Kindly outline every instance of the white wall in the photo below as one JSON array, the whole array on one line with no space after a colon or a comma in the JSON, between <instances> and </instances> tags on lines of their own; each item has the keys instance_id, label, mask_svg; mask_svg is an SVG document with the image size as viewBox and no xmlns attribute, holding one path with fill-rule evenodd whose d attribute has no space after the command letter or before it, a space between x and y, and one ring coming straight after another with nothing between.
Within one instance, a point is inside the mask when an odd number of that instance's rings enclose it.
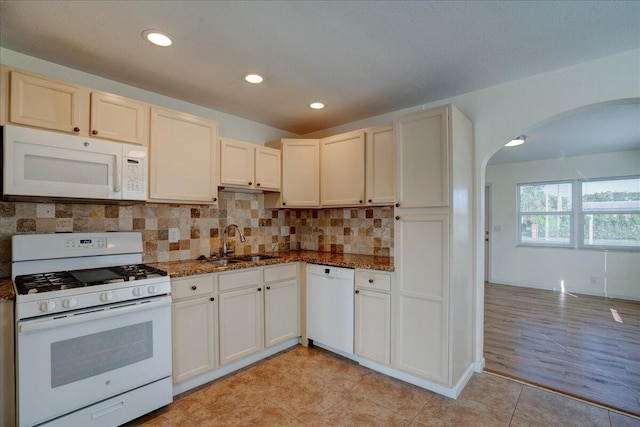
<instances>
[{"instance_id":1,"label":"white wall","mask_svg":"<svg viewBox=\"0 0 640 427\"><path fill-rule=\"evenodd\" d=\"M162 107L192 114L218 122L220 136L262 145L266 142L275 140L285 137L294 137L298 135L235 116L179 100L87 73L76 70L9 50L4 48L0 48L0 63L35 73L103 91L116 94L145 102Z\"/></svg>"},{"instance_id":2,"label":"white wall","mask_svg":"<svg viewBox=\"0 0 640 427\"><path fill-rule=\"evenodd\" d=\"M634 252L555 248L527 247L517 246L517 184L522 183L572 179L623 176L640 174L640 150L538 161L494 165L486 167L486 183L491 186L491 222L493 227L490 238L491 244L491 255L490 280L494 283L515 285L546 289L561 290L562 286L569 292L640 300L640 253ZM591 283L592 276L597 283Z\"/></svg>"}]
</instances>

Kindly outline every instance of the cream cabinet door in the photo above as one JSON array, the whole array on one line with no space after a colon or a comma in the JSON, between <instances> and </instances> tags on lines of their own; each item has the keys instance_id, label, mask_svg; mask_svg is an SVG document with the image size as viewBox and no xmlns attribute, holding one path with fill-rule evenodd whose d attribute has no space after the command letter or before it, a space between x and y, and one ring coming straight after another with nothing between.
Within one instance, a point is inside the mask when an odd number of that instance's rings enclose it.
<instances>
[{"instance_id":1,"label":"cream cabinet door","mask_svg":"<svg viewBox=\"0 0 640 427\"><path fill-rule=\"evenodd\" d=\"M172 303L173 382L178 383L187 379L211 370L215 368L215 329L216 309L214 296L206 296Z\"/></svg>"},{"instance_id":2,"label":"cream cabinet door","mask_svg":"<svg viewBox=\"0 0 640 427\"><path fill-rule=\"evenodd\" d=\"M394 304L396 308L396 352L395 361L396 367L409 373L442 383L450 386L449 379L448 302L449 298L449 214L408 213L402 210L396 220L396 258L397 300Z\"/></svg>"},{"instance_id":3,"label":"cream cabinet door","mask_svg":"<svg viewBox=\"0 0 640 427\"><path fill-rule=\"evenodd\" d=\"M220 138L220 184L238 187L244 187L253 188L255 183L254 174L254 166L255 162L254 157L255 145L240 141L224 138Z\"/></svg>"},{"instance_id":4,"label":"cream cabinet door","mask_svg":"<svg viewBox=\"0 0 640 427\"><path fill-rule=\"evenodd\" d=\"M363 131L357 131L321 139L321 206L352 206L363 205L365 200L364 188L365 182L365 140Z\"/></svg>"},{"instance_id":5,"label":"cream cabinet door","mask_svg":"<svg viewBox=\"0 0 640 427\"><path fill-rule=\"evenodd\" d=\"M71 84L55 80L13 71L10 74L10 112L9 121L15 123L88 136L89 116L89 99L88 90Z\"/></svg>"},{"instance_id":6,"label":"cream cabinet door","mask_svg":"<svg viewBox=\"0 0 640 427\"><path fill-rule=\"evenodd\" d=\"M148 146L149 112L149 105L116 95L100 92L91 92L91 135L96 137L115 140Z\"/></svg>"},{"instance_id":7,"label":"cream cabinet door","mask_svg":"<svg viewBox=\"0 0 640 427\"><path fill-rule=\"evenodd\" d=\"M370 205L392 205L395 201L395 137L393 125L368 129L366 131L366 202Z\"/></svg>"},{"instance_id":8,"label":"cream cabinet door","mask_svg":"<svg viewBox=\"0 0 640 427\"><path fill-rule=\"evenodd\" d=\"M299 302L298 281L295 279L265 285L265 346L268 347L291 338L300 337L299 318Z\"/></svg>"},{"instance_id":9,"label":"cream cabinet door","mask_svg":"<svg viewBox=\"0 0 640 427\"><path fill-rule=\"evenodd\" d=\"M449 111L448 107L440 107L401 117L395 121L397 156L396 162L397 168L397 202L401 208L427 207L444 207L449 206L449 138L448 123Z\"/></svg>"},{"instance_id":10,"label":"cream cabinet door","mask_svg":"<svg viewBox=\"0 0 640 427\"><path fill-rule=\"evenodd\" d=\"M183 113L152 107L151 112L150 157L150 199L154 201L176 201L210 203L217 201L217 164L218 148L217 123Z\"/></svg>"},{"instance_id":11,"label":"cream cabinet door","mask_svg":"<svg viewBox=\"0 0 640 427\"><path fill-rule=\"evenodd\" d=\"M255 182L256 188L265 190L280 191L281 189L281 154L280 150L267 147L261 147L259 146L255 148Z\"/></svg>"},{"instance_id":12,"label":"cream cabinet door","mask_svg":"<svg viewBox=\"0 0 640 427\"><path fill-rule=\"evenodd\" d=\"M320 197L319 193L320 183L320 157L319 140L291 139L282 139L282 205L288 207L318 207L320 204Z\"/></svg>"},{"instance_id":13,"label":"cream cabinet door","mask_svg":"<svg viewBox=\"0 0 640 427\"><path fill-rule=\"evenodd\" d=\"M262 287L257 286L219 294L220 354L220 364L223 365L263 349L263 296Z\"/></svg>"},{"instance_id":14,"label":"cream cabinet door","mask_svg":"<svg viewBox=\"0 0 640 427\"><path fill-rule=\"evenodd\" d=\"M391 345L390 332L391 334L391 297L389 293L377 292L364 289L356 289L355 304L355 351L357 355L387 365L390 363Z\"/></svg>"}]
</instances>

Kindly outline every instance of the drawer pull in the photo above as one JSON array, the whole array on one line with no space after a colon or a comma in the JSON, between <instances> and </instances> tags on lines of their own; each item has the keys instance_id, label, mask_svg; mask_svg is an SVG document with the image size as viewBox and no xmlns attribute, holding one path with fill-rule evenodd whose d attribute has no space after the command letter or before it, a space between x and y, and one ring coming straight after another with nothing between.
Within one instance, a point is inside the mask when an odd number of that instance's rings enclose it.
<instances>
[{"instance_id":1,"label":"drawer pull","mask_svg":"<svg viewBox=\"0 0 640 427\"><path fill-rule=\"evenodd\" d=\"M269 290L272 288L270 286L266 286L266 289Z\"/></svg>"},{"instance_id":2,"label":"drawer pull","mask_svg":"<svg viewBox=\"0 0 640 427\"><path fill-rule=\"evenodd\" d=\"M215 301L215 297L210 297L210 301L213 301L211 302Z\"/></svg>"},{"instance_id":3,"label":"drawer pull","mask_svg":"<svg viewBox=\"0 0 640 427\"><path fill-rule=\"evenodd\" d=\"M373 279L369 279L368 281L370 284L374 283L374 280Z\"/></svg>"},{"instance_id":4,"label":"drawer pull","mask_svg":"<svg viewBox=\"0 0 640 427\"><path fill-rule=\"evenodd\" d=\"M263 288L258 288L257 290L259 293L262 289Z\"/></svg>"},{"instance_id":5,"label":"drawer pull","mask_svg":"<svg viewBox=\"0 0 640 427\"><path fill-rule=\"evenodd\" d=\"M360 291L359 290L355 290L355 293L358 294L359 294Z\"/></svg>"},{"instance_id":6,"label":"drawer pull","mask_svg":"<svg viewBox=\"0 0 640 427\"><path fill-rule=\"evenodd\" d=\"M194 285L190 287L192 288L191 289L195 291L197 288L198 287Z\"/></svg>"}]
</instances>

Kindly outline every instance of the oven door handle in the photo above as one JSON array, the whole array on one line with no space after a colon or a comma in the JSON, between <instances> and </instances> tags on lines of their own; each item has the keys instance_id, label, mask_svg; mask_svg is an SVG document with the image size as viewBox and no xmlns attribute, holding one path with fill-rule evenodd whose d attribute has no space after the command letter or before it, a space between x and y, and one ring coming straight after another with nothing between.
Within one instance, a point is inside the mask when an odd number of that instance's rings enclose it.
<instances>
[{"instance_id":1,"label":"oven door handle","mask_svg":"<svg viewBox=\"0 0 640 427\"><path fill-rule=\"evenodd\" d=\"M134 304L129 304L105 308L99 311L91 311L84 313L79 313L66 317L52 318L23 322L19 322L18 328L20 333L25 333L45 330L59 327L68 326L85 322L107 318L132 312L139 312L144 310L155 309L171 304L171 298L169 296L159 298L146 302L137 302Z\"/></svg>"}]
</instances>

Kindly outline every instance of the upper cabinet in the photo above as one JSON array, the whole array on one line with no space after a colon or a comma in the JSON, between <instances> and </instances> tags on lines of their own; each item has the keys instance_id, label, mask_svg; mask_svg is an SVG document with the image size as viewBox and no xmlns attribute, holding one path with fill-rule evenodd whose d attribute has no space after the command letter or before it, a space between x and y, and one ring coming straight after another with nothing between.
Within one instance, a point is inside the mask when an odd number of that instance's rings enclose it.
<instances>
[{"instance_id":1,"label":"upper cabinet","mask_svg":"<svg viewBox=\"0 0 640 427\"><path fill-rule=\"evenodd\" d=\"M365 197L365 131L356 131L326 138L320 140L321 151L321 202L321 206L347 206L364 205Z\"/></svg>"},{"instance_id":2,"label":"upper cabinet","mask_svg":"<svg viewBox=\"0 0 640 427\"><path fill-rule=\"evenodd\" d=\"M152 107L151 112L150 157L150 199L155 201L212 203L217 201L217 178L218 134L217 123L184 113Z\"/></svg>"},{"instance_id":3,"label":"upper cabinet","mask_svg":"<svg viewBox=\"0 0 640 427\"><path fill-rule=\"evenodd\" d=\"M320 207L320 152L319 139L284 139L267 144L271 147L280 149L282 157L282 193L274 207Z\"/></svg>"},{"instance_id":4,"label":"upper cabinet","mask_svg":"<svg viewBox=\"0 0 640 427\"><path fill-rule=\"evenodd\" d=\"M15 71L10 71L9 121L13 123L84 135L88 136L89 113L88 96L88 90L79 86L51 79Z\"/></svg>"},{"instance_id":5,"label":"upper cabinet","mask_svg":"<svg viewBox=\"0 0 640 427\"><path fill-rule=\"evenodd\" d=\"M395 121L397 144L397 206L404 208L437 207L449 207L450 196L449 185L449 133L447 107L440 107L401 117Z\"/></svg>"},{"instance_id":6,"label":"upper cabinet","mask_svg":"<svg viewBox=\"0 0 640 427\"><path fill-rule=\"evenodd\" d=\"M144 145L148 145L149 119L149 105L116 95L102 92L91 92L91 112L90 119L91 136Z\"/></svg>"},{"instance_id":7,"label":"upper cabinet","mask_svg":"<svg viewBox=\"0 0 640 427\"><path fill-rule=\"evenodd\" d=\"M366 203L369 205L390 205L394 203L395 199L395 140L394 127L391 125L366 129Z\"/></svg>"},{"instance_id":8,"label":"upper cabinet","mask_svg":"<svg viewBox=\"0 0 640 427\"><path fill-rule=\"evenodd\" d=\"M220 138L220 185L225 186L276 191L280 191L281 155L279 150L225 138Z\"/></svg>"},{"instance_id":9,"label":"upper cabinet","mask_svg":"<svg viewBox=\"0 0 640 427\"><path fill-rule=\"evenodd\" d=\"M149 105L120 96L97 91L58 80L13 70L3 66L2 75L2 90L9 89L8 101L3 94L2 106L8 105L8 117L2 117L3 123L8 122L75 134L82 136L88 136L144 145L148 145L149 115Z\"/></svg>"}]
</instances>

